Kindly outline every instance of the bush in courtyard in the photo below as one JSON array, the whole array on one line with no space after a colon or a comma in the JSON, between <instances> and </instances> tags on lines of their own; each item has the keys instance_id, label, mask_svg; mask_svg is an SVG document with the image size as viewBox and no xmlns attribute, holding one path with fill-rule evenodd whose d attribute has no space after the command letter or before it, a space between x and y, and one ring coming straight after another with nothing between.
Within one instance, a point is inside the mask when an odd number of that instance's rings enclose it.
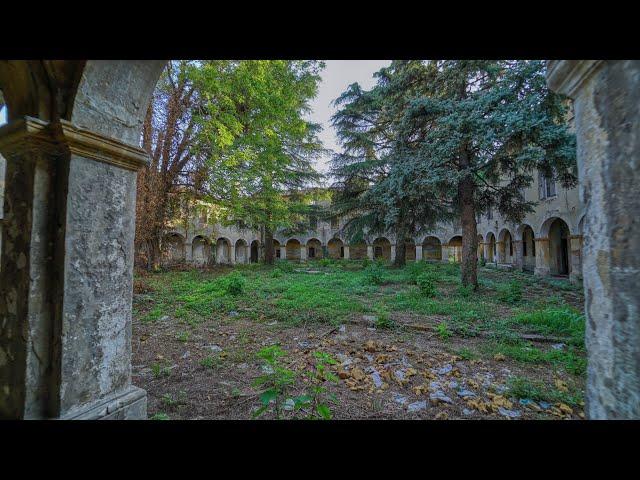
<instances>
[{"instance_id":1,"label":"bush in courtyard","mask_svg":"<svg viewBox=\"0 0 640 480\"><path fill-rule=\"evenodd\" d=\"M514 280L506 284L502 284L498 285L497 289L498 293L498 297L500 301L511 304L515 304L522 299L522 286L520 282Z\"/></svg>"},{"instance_id":2,"label":"bush in courtyard","mask_svg":"<svg viewBox=\"0 0 640 480\"><path fill-rule=\"evenodd\" d=\"M461 298L466 298L470 297L473 293L473 285L469 285L465 286L461 285L458 286L457 291L458 296L463 297Z\"/></svg>"},{"instance_id":3,"label":"bush in courtyard","mask_svg":"<svg viewBox=\"0 0 640 480\"><path fill-rule=\"evenodd\" d=\"M227 294L235 296L242 294L244 289L245 283L245 279L239 272L235 271L222 278L221 282L224 290Z\"/></svg>"},{"instance_id":4,"label":"bush in courtyard","mask_svg":"<svg viewBox=\"0 0 640 480\"><path fill-rule=\"evenodd\" d=\"M416 283L420 289L423 294L429 296L433 296L437 293L436 284L433 274L429 272L424 272L416 277Z\"/></svg>"},{"instance_id":5,"label":"bush in courtyard","mask_svg":"<svg viewBox=\"0 0 640 480\"><path fill-rule=\"evenodd\" d=\"M374 285L380 285L384 283L384 269L379 263L373 263L364 269L364 277L367 284Z\"/></svg>"},{"instance_id":6,"label":"bush in courtyard","mask_svg":"<svg viewBox=\"0 0 640 480\"><path fill-rule=\"evenodd\" d=\"M288 261L286 260L280 260L276 262L278 270L279 269L285 273L290 273L294 271L294 265Z\"/></svg>"}]
</instances>

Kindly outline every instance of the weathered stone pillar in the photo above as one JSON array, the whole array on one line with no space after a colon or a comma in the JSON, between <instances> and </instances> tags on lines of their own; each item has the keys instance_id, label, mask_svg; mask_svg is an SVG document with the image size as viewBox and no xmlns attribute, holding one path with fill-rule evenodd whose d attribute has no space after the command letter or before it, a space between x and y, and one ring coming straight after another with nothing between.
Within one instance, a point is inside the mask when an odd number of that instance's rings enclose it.
<instances>
[{"instance_id":1,"label":"weathered stone pillar","mask_svg":"<svg viewBox=\"0 0 640 480\"><path fill-rule=\"evenodd\" d=\"M448 263L449 261L449 249L450 251L448 244L442 244L441 247L441 254L442 258L441 259L442 263Z\"/></svg>"},{"instance_id":2,"label":"weathered stone pillar","mask_svg":"<svg viewBox=\"0 0 640 480\"><path fill-rule=\"evenodd\" d=\"M550 276L550 267L551 257L550 246L550 242L549 238L536 238L535 240L536 250L535 265L534 276Z\"/></svg>"},{"instance_id":3,"label":"weathered stone pillar","mask_svg":"<svg viewBox=\"0 0 640 480\"><path fill-rule=\"evenodd\" d=\"M193 261L193 247L191 242L185 242L184 246L185 258L185 263L189 263Z\"/></svg>"},{"instance_id":4,"label":"weathered stone pillar","mask_svg":"<svg viewBox=\"0 0 640 480\"><path fill-rule=\"evenodd\" d=\"M349 260L350 258L350 256L349 245L344 245L344 259Z\"/></svg>"},{"instance_id":5,"label":"weathered stone pillar","mask_svg":"<svg viewBox=\"0 0 640 480\"><path fill-rule=\"evenodd\" d=\"M582 247L583 239L582 235L575 235L570 237L570 282L578 284L582 280Z\"/></svg>"},{"instance_id":6,"label":"weathered stone pillar","mask_svg":"<svg viewBox=\"0 0 640 480\"><path fill-rule=\"evenodd\" d=\"M0 150L7 160L4 225L0 275L0 418L121 419L146 418L146 392L131 385L131 317L135 214L136 171L147 163L147 155L143 150L77 127L65 121L51 123L27 117L0 128Z\"/></svg>"},{"instance_id":7,"label":"weathered stone pillar","mask_svg":"<svg viewBox=\"0 0 640 480\"><path fill-rule=\"evenodd\" d=\"M236 248L235 243L231 243L229 251L230 251L230 255L229 262L231 265L235 265L236 263Z\"/></svg>"},{"instance_id":8,"label":"weathered stone pillar","mask_svg":"<svg viewBox=\"0 0 640 480\"><path fill-rule=\"evenodd\" d=\"M393 262L395 261L396 257L396 246L395 244L391 244L390 251L390 261Z\"/></svg>"},{"instance_id":9,"label":"weathered stone pillar","mask_svg":"<svg viewBox=\"0 0 640 480\"><path fill-rule=\"evenodd\" d=\"M416 245L415 248L415 258L416 262L418 262L422 260L422 245Z\"/></svg>"},{"instance_id":10,"label":"weathered stone pillar","mask_svg":"<svg viewBox=\"0 0 640 480\"><path fill-rule=\"evenodd\" d=\"M497 257L496 261L501 264L506 263L506 253L505 242L503 241L496 241Z\"/></svg>"},{"instance_id":11,"label":"weathered stone pillar","mask_svg":"<svg viewBox=\"0 0 640 480\"><path fill-rule=\"evenodd\" d=\"M492 257L491 256L492 252L490 251L491 245L490 243L486 242L484 244L483 242L484 253L484 257L486 262L489 263Z\"/></svg>"},{"instance_id":12,"label":"weathered stone pillar","mask_svg":"<svg viewBox=\"0 0 640 480\"><path fill-rule=\"evenodd\" d=\"M519 240L512 240L514 246L515 260L514 265L518 271L524 271L524 267L523 242Z\"/></svg>"},{"instance_id":13,"label":"weathered stone pillar","mask_svg":"<svg viewBox=\"0 0 640 480\"><path fill-rule=\"evenodd\" d=\"M640 419L640 290L638 286L640 275L640 222L636 219L640 208L638 189L640 177L640 61L562 61L548 62L547 80L551 88L574 99L580 196L585 205L584 250L582 265L587 323L586 338L588 361L586 408L588 417L594 419Z\"/></svg>"},{"instance_id":14,"label":"weathered stone pillar","mask_svg":"<svg viewBox=\"0 0 640 480\"><path fill-rule=\"evenodd\" d=\"M303 262L307 260L307 252L306 245L301 244L300 251L300 261Z\"/></svg>"},{"instance_id":15,"label":"weathered stone pillar","mask_svg":"<svg viewBox=\"0 0 640 480\"><path fill-rule=\"evenodd\" d=\"M372 245L367 245L367 255L368 259L373 260L374 260L374 249Z\"/></svg>"},{"instance_id":16,"label":"weathered stone pillar","mask_svg":"<svg viewBox=\"0 0 640 480\"><path fill-rule=\"evenodd\" d=\"M281 251L280 258L282 260L286 260L287 256L286 250L286 246L282 246L281 244L280 249L280 253Z\"/></svg>"}]
</instances>

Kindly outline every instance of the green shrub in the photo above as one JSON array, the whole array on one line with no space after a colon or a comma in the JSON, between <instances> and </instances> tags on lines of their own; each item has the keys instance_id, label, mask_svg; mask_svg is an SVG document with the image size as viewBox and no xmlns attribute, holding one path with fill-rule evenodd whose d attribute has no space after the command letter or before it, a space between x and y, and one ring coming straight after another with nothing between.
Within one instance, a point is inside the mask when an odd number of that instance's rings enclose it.
<instances>
[{"instance_id":1,"label":"green shrub","mask_svg":"<svg viewBox=\"0 0 640 480\"><path fill-rule=\"evenodd\" d=\"M434 277L430 272L424 272L416 277L416 283L420 289L423 294L427 296L434 296L437 292L436 285Z\"/></svg>"},{"instance_id":2,"label":"green shrub","mask_svg":"<svg viewBox=\"0 0 640 480\"><path fill-rule=\"evenodd\" d=\"M272 278L279 278L283 276L283 272L281 269L277 268L276 268L271 271L270 276Z\"/></svg>"},{"instance_id":3,"label":"green shrub","mask_svg":"<svg viewBox=\"0 0 640 480\"><path fill-rule=\"evenodd\" d=\"M447 322L443 321L437 325L436 330L441 339L446 340L447 340L453 335L451 331L449 330Z\"/></svg>"},{"instance_id":4,"label":"green shrub","mask_svg":"<svg viewBox=\"0 0 640 480\"><path fill-rule=\"evenodd\" d=\"M538 333L552 335L565 335L570 337L569 343L580 346L584 345L585 325L585 317L575 310L565 307L563 308L551 307L530 312L522 313L514 317L515 322L520 324L529 326Z\"/></svg>"},{"instance_id":5,"label":"green shrub","mask_svg":"<svg viewBox=\"0 0 640 480\"><path fill-rule=\"evenodd\" d=\"M457 295L463 298L467 298L471 296L473 293L473 285L466 285L468 286L459 285L457 289Z\"/></svg>"},{"instance_id":6,"label":"green shrub","mask_svg":"<svg viewBox=\"0 0 640 480\"><path fill-rule=\"evenodd\" d=\"M380 309L376 311L376 317L375 324L376 328L382 329L386 329L391 328L395 325L393 321L390 317L388 311Z\"/></svg>"},{"instance_id":7,"label":"green shrub","mask_svg":"<svg viewBox=\"0 0 640 480\"><path fill-rule=\"evenodd\" d=\"M221 282L225 293L230 295L235 296L242 294L244 289L245 283L245 279L239 272L235 271L221 278Z\"/></svg>"},{"instance_id":8,"label":"green shrub","mask_svg":"<svg viewBox=\"0 0 640 480\"><path fill-rule=\"evenodd\" d=\"M499 284L497 287L498 297L500 301L510 304L514 304L522 299L522 287L521 283L516 280L514 280L505 284Z\"/></svg>"},{"instance_id":9,"label":"green shrub","mask_svg":"<svg viewBox=\"0 0 640 480\"><path fill-rule=\"evenodd\" d=\"M385 278L385 273L383 268L377 263L373 263L364 269L364 275L365 283L371 285L383 285Z\"/></svg>"},{"instance_id":10,"label":"green shrub","mask_svg":"<svg viewBox=\"0 0 640 480\"><path fill-rule=\"evenodd\" d=\"M295 269L294 265L290 262L286 260L277 260L276 263L278 269L285 273L292 273Z\"/></svg>"}]
</instances>

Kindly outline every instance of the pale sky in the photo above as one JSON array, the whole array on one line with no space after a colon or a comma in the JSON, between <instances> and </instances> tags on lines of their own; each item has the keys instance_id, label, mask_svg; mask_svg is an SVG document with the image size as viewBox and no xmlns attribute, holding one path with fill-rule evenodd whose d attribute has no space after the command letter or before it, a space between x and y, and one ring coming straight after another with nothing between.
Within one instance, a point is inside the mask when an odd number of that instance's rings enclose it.
<instances>
[{"instance_id":1,"label":"pale sky","mask_svg":"<svg viewBox=\"0 0 640 480\"><path fill-rule=\"evenodd\" d=\"M376 81L372 75L381 68L387 66L392 62L388 60L327 60L325 69L321 73L322 81L319 87L318 95L311 104L313 111L309 117L313 121L322 125L323 129L319 136L325 147L339 152L340 148L335 133L331 125L330 117L335 113L335 108L330 104L344 92L349 85L358 82L363 89L369 89L374 86ZM328 172L330 156L317 160L316 169L324 173Z\"/></svg>"},{"instance_id":2,"label":"pale sky","mask_svg":"<svg viewBox=\"0 0 640 480\"><path fill-rule=\"evenodd\" d=\"M3 125L6 121L6 116L5 111L6 113L6 107L2 106L4 107L0 108L0 125Z\"/></svg>"}]
</instances>

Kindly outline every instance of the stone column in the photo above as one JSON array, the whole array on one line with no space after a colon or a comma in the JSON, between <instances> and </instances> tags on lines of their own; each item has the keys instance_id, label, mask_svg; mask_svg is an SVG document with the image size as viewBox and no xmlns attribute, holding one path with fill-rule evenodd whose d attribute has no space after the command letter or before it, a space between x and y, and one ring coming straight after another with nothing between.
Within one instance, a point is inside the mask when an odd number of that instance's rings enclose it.
<instances>
[{"instance_id":1,"label":"stone column","mask_svg":"<svg viewBox=\"0 0 640 480\"><path fill-rule=\"evenodd\" d=\"M286 249L286 245L281 245L280 248L281 256L280 254L280 259L282 260L286 260L287 256Z\"/></svg>"},{"instance_id":2,"label":"stone column","mask_svg":"<svg viewBox=\"0 0 640 480\"><path fill-rule=\"evenodd\" d=\"M638 189L640 172L640 60L588 61L562 61L548 62L547 80L551 88L574 99L580 197L585 205L583 272L586 310L586 342L588 357L586 408L588 417L594 419L640 419L640 290L637 285L640 274L640 224L637 220L640 204Z\"/></svg>"},{"instance_id":3,"label":"stone column","mask_svg":"<svg viewBox=\"0 0 640 480\"><path fill-rule=\"evenodd\" d=\"M514 246L515 260L514 265L518 271L524 271L524 263L523 246L523 242L519 240L512 240Z\"/></svg>"},{"instance_id":4,"label":"stone column","mask_svg":"<svg viewBox=\"0 0 640 480\"><path fill-rule=\"evenodd\" d=\"M27 117L0 128L0 150L7 160L4 225L0 275L0 418L117 419L146 418L146 392L131 385L131 319L135 218L136 171L147 163L147 154L140 149L62 121L53 123Z\"/></svg>"},{"instance_id":5,"label":"stone column","mask_svg":"<svg viewBox=\"0 0 640 480\"><path fill-rule=\"evenodd\" d=\"M367 255L368 259L373 260L374 260L374 249L372 245L367 245Z\"/></svg>"},{"instance_id":6,"label":"stone column","mask_svg":"<svg viewBox=\"0 0 640 480\"><path fill-rule=\"evenodd\" d=\"M350 256L349 245L344 245L344 259L349 260Z\"/></svg>"},{"instance_id":7,"label":"stone column","mask_svg":"<svg viewBox=\"0 0 640 480\"><path fill-rule=\"evenodd\" d=\"M550 246L550 242L549 238L535 238L536 252L535 260L536 264L535 265L534 276L550 276L550 267L551 257Z\"/></svg>"},{"instance_id":8,"label":"stone column","mask_svg":"<svg viewBox=\"0 0 640 480\"><path fill-rule=\"evenodd\" d=\"M395 261L396 257L396 245L394 244L392 244L390 248L390 261L393 262Z\"/></svg>"},{"instance_id":9,"label":"stone column","mask_svg":"<svg viewBox=\"0 0 640 480\"><path fill-rule=\"evenodd\" d=\"M229 262L231 265L235 265L236 263L236 248L235 243L231 243L229 251L230 251L230 255Z\"/></svg>"},{"instance_id":10,"label":"stone column","mask_svg":"<svg viewBox=\"0 0 640 480\"><path fill-rule=\"evenodd\" d=\"M415 248L415 258L416 262L418 262L422 260L422 245L416 245Z\"/></svg>"},{"instance_id":11,"label":"stone column","mask_svg":"<svg viewBox=\"0 0 640 480\"><path fill-rule=\"evenodd\" d=\"M188 242L185 242L184 246L185 258L185 262L188 263L193 261L193 250L192 243Z\"/></svg>"},{"instance_id":12,"label":"stone column","mask_svg":"<svg viewBox=\"0 0 640 480\"><path fill-rule=\"evenodd\" d=\"M442 244L441 247L441 257L442 255L441 262L444 263L448 263L449 261L449 248L448 244Z\"/></svg>"},{"instance_id":13,"label":"stone column","mask_svg":"<svg viewBox=\"0 0 640 480\"><path fill-rule=\"evenodd\" d=\"M497 256L496 261L498 263L502 264L506 263L506 257L505 242L503 241L496 241Z\"/></svg>"},{"instance_id":14,"label":"stone column","mask_svg":"<svg viewBox=\"0 0 640 480\"><path fill-rule=\"evenodd\" d=\"M300 258L301 262L303 262L307 260L307 252L306 245L302 244L301 243L300 252Z\"/></svg>"},{"instance_id":15,"label":"stone column","mask_svg":"<svg viewBox=\"0 0 640 480\"><path fill-rule=\"evenodd\" d=\"M491 244L487 242L485 242L484 244L483 242L484 254L485 262L490 263L491 254L490 250L491 246Z\"/></svg>"},{"instance_id":16,"label":"stone column","mask_svg":"<svg viewBox=\"0 0 640 480\"><path fill-rule=\"evenodd\" d=\"M576 284L582 281L582 247L583 239L582 235L575 235L570 237L570 282Z\"/></svg>"}]
</instances>

